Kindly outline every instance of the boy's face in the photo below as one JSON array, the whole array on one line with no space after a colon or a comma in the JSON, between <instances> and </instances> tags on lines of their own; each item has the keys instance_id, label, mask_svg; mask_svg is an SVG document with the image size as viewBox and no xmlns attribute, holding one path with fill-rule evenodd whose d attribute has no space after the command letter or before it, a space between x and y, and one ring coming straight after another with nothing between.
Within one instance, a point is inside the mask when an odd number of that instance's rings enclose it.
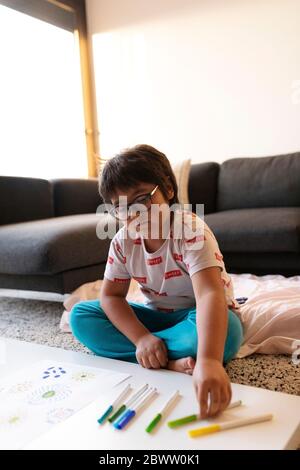
<instances>
[{"instance_id":1,"label":"boy's face","mask_svg":"<svg viewBox=\"0 0 300 470\"><path fill-rule=\"evenodd\" d=\"M126 225L131 223L135 218L140 217L139 222L135 227L138 232L142 231L146 229L150 232L154 227L161 227L162 222L166 219L168 214L169 200L173 197L174 193L173 189L169 188L168 191L168 200L166 199L158 186L151 198L148 198L147 206L148 210L141 216L135 212L130 216L122 220ZM115 206L122 206L127 205L127 207L133 204L142 204L143 198L145 197L155 189L156 185L152 183L141 183L137 186L129 189L126 192L118 191L116 196L111 199L112 204ZM152 211L152 217L150 216Z\"/></svg>"}]
</instances>

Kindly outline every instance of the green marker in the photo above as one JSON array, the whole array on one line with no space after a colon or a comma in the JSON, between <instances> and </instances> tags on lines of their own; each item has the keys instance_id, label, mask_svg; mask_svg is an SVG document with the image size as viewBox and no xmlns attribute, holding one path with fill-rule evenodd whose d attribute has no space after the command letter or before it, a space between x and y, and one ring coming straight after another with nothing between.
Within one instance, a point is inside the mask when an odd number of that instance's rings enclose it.
<instances>
[{"instance_id":1,"label":"green marker","mask_svg":"<svg viewBox=\"0 0 300 470\"><path fill-rule=\"evenodd\" d=\"M128 392L129 388L130 389L130 385L129 383L117 397L112 404L108 406L108 407L98 420L97 420L99 424L103 424L110 414L115 408L122 399L123 401L124 395L125 397Z\"/></svg>"},{"instance_id":2,"label":"green marker","mask_svg":"<svg viewBox=\"0 0 300 470\"><path fill-rule=\"evenodd\" d=\"M144 391L148 389L148 384L145 384L126 402L121 405L116 411L108 420L111 424L114 421L126 410L144 393Z\"/></svg>"},{"instance_id":3,"label":"green marker","mask_svg":"<svg viewBox=\"0 0 300 470\"><path fill-rule=\"evenodd\" d=\"M187 416L167 423L170 428L174 428L187 424L191 422L197 421L201 419L200 414L194 414ZM241 400L240 400L233 402L231 404L230 403L226 409L227 410L241 405Z\"/></svg>"},{"instance_id":4,"label":"green marker","mask_svg":"<svg viewBox=\"0 0 300 470\"><path fill-rule=\"evenodd\" d=\"M146 430L146 432L151 433L154 428L158 423L164 416L166 413L167 408L171 406L175 401L179 395L179 391L177 390L168 400L165 404L162 409L153 419L147 427Z\"/></svg>"}]
</instances>

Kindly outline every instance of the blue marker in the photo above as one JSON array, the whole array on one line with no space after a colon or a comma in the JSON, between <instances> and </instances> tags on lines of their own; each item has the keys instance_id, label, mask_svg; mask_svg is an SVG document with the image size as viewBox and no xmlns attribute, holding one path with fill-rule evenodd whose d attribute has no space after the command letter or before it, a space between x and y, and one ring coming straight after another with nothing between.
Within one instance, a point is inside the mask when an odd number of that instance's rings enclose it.
<instances>
[{"instance_id":1,"label":"blue marker","mask_svg":"<svg viewBox=\"0 0 300 470\"><path fill-rule=\"evenodd\" d=\"M128 384L115 400L106 410L98 420L97 420L99 424L103 424L106 419L111 413L119 403L119 402L123 400L127 393L130 388L130 384Z\"/></svg>"},{"instance_id":2,"label":"blue marker","mask_svg":"<svg viewBox=\"0 0 300 470\"><path fill-rule=\"evenodd\" d=\"M122 404L116 411L113 415L108 418L108 422L112 423L123 414L125 410L131 407L145 392L148 388L148 384L146 384L140 388L130 399Z\"/></svg>"},{"instance_id":3,"label":"blue marker","mask_svg":"<svg viewBox=\"0 0 300 470\"><path fill-rule=\"evenodd\" d=\"M248 297L241 297L234 299L238 301L238 303L242 304L246 302L248 299Z\"/></svg>"},{"instance_id":4,"label":"blue marker","mask_svg":"<svg viewBox=\"0 0 300 470\"><path fill-rule=\"evenodd\" d=\"M136 405L126 411L123 414L116 423L112 424L115 428L120 430L124 428L132 418L136 415L137 411L149 401L153 396L153 395L157 393L157 389L156 388L152 389L151 388L145 392L140 398Z\"/></svg>"}]
</instances>

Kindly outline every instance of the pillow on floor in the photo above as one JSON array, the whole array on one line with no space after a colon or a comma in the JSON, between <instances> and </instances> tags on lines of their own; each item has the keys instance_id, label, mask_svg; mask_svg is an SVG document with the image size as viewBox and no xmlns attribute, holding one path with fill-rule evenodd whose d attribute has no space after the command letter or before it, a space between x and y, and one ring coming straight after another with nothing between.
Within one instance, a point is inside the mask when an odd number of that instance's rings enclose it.
<instances>
[{"instance_id":1,"label":"pillow on floor","mask_svg":"<svg viewBox=\"0 0 300 470\"><path fill-rule=\"evenodd\" d=\"M184 204L189 204L188 187L189 178L191 163L191 159L186 159L181 162L171 164L176 180L178 187L178 195L179 203Z\"/></svg>"},{"instance_id":2,"label":"pillow on floor","mask_svg":"<svg viewBox=\"0 0 300 470\"><path fill-rule=\"evenodd\" d=\"M245 357L253 353L270 354L286 354L293 355L300 346L300 276L295 276L287 278L281 275L272 275L258 276L250 274L230 274L233 284L235 297L248 297L247 301L236 311L240 318L243 325L244 333L244 341L235 357L240 358Z\"/></svg>"}]
</instances>

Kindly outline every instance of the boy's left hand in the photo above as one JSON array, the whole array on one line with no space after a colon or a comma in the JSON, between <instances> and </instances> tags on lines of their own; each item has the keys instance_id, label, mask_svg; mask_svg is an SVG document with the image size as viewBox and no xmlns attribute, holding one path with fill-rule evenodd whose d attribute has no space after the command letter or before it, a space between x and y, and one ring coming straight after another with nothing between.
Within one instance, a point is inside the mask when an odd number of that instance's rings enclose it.
<instances>
[{"instance_id":1,"label":"boy's left hand","mask_svg":"<svg viewBox=\"0 0 300 470\"><path fill-rule=\"evenodd\" d=\"M216 359L205 358L197 360L193 373L193 381L197 399L200 409L200 415L201 419L205 419L211 416L213 416L224 410L230 403L232 395L231 386L229 378L221 362ZM209 395L210 393L210 404L208 401Z\"/></svg>"}]
</instances>

